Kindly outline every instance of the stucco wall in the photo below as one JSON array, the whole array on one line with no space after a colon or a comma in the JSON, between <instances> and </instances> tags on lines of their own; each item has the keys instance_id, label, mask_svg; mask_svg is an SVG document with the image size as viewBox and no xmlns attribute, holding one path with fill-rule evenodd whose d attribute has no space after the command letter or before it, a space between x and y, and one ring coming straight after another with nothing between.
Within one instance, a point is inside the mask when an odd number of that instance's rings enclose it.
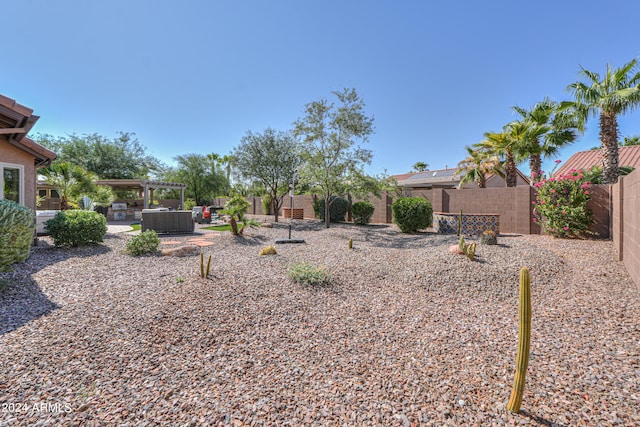
<instances>
[{"instance_id":1,"label":"stucco wall","mask_svg":"<svg viewBox=\"0 0 640 427\"><path fill-rule=\"evenodd\" d=\"M6 137L0 137L0 162L20 165L24 166L24 205L34 210L36 207L36 177L35 158L24 151L7 142Z\"/></svg>"}]
</instances>

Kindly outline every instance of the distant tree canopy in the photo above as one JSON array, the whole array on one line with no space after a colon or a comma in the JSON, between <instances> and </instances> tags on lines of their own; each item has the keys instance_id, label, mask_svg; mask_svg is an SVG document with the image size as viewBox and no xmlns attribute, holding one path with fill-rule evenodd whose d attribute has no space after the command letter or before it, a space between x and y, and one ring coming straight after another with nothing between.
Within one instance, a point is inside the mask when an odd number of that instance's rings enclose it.
<instances>
[{"instance_id":1,"label":"distant tree canopy","mask_svg":"<svg viewBox=\"0 0 640 427\"><path fill-rule=\"evenodd\" d=\"M214 198L223 194L228 186L228 182L223 172L217 167L210 156L198 154L190 153L174 157L179 166L172 168L165 168L159 176L163 181L178 182L186 184L185 197L191 199L195 200L197 205L206 205Z\"/></svg>"},{"instance_id":2,"label":"distant tree canopy","mask_svg":"<svg viewBox=\"0 0 640 427\"><path fill-rule=\"evenodd\" d=\"M82 135L71 134L65 137L58 137L47 134L37 134L33 139L38 143L54 151L58 156L56 161L67 162L77 165L88 171L93 173L101 179L143 179L156 173L162 166L160 161L146 152L146 148L136 139L134 133L118 132L118 136L111 140L98 134Z\"/></svg>"}]
</instances>

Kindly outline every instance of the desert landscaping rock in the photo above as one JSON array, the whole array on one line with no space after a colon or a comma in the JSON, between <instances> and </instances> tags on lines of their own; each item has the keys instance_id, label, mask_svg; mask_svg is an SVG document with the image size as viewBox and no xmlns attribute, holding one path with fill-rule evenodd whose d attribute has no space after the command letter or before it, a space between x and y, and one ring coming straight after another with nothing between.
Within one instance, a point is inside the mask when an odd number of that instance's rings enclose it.
<instances>
[{"instance_id":1,"label":"desert landscaping rock","mask_svg":"<svg viewBox=\"0 0 640 427\"><path fill-rule=\"evenodd\" d=\"M559 240L544 236L499 236L497 246L478 246L476 262L447 252L457 237L429 233L401 235L394 226L335 225L328 230L316 221L297 222L293 234L307 243L278 246L278 256L259 257L258 250L287 235L288 223L246 231L244 238L221 232L214 246L196 248L212 258L210 278L200 279L199 258L131 257L122 253L129 234L108 234L103 246L60 250L44 237L27 262L16 266L13 272L0 274L0 425L113 425L248 426L252 425L445 426L538 425L613 426L640 425L640 294L616 258L612 241ZM514 374L517 340L518 272L523 265L531 269L533 324L530 361L521 415L506 412ZM332 276L332 284L315 288L296 285L287 278L287 266L302 261L324 266ZM354 249L347 250L347 239L353 238Z\"/></svg>"}]
</instances>

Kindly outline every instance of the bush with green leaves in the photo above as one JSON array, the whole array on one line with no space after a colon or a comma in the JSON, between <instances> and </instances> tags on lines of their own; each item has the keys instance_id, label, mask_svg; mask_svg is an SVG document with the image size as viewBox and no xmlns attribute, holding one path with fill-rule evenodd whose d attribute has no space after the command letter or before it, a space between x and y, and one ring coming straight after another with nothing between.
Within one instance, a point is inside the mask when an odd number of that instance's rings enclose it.
<instances>
[{"instance_id":1,"label":"bush with green leaves","mask_svg":"<svg viewBox=\"0 0 640 427\"><path fill-rule=\"evenodd\" d=\"M415 197L405 197L399 199L392 204L393 221L400 229L404 233L415 233L419 230L424 229L432 225L433 215L433 211L431 203L426 199Z\"/></svg>"},{"instance_id":2,"label":"bush with green leaves","mask_svg":"<svg viewBox=\"0 0 640 427\"><path fill-rule=\"evenodd\" d=\"M104 216L94 211L78 210L67 210L58 212L54 217L46 222L46 226L52 237L55 246L69 246L74 247L87 245L101 243L107 231L107 222Z\"/></svg>"},{"instance_id":3,"label":"bush with green leaves","mask_svg":"<svg viewBox=\"0 0 640 427\"><path fill-rule=\"evenodd\" d=\"M126 243L125 253L126 253L132 256L139 256L147 254L157 254L160 243L156 230L147 230L133 237Z\"/></svg>"},{"instance_id":4,"label":"bush with green leaves","mask_svg":"<svg viewBox=\"0 0 640 427\"><path fill-rule=\"evenodd\" d=\"M330 215L330 222L341 222L345 220L345 217L349 207L349 201L341 197L333 196L332 195L329 209ZM321 198L318 204L320 220L325 221L325 199Z\"/></svg>"},{"instance_id":5,"label":"bush with green leaves","mask_svg":"<svg viewBox=\"0 0 640 427\"><path fill-rule=\"evenodd\" d=\"M30 249L34 236L35 229L33 213L30 209L23 206L10 200L0 199L0 271L6 271L10 265L24 261L29 257Z\"/></svg>"},{"instance_id":6,"label":"bush with green leaves","mask_svg":"<svg viewBox=\"0 0 640 427\"><path fill-rule=\"evenodd\" d=\"M353 204L351 209L354 223L360 225L368 225L375 210L375 206L371 202L365 201L361 201Z\"/></svg>"},{"instance_id":7,"label":"bush with green leaves","mask_svg":"<svg viewBox=\"0 0 640 427\"><path fill-rule=\"evenodd\" d=\"M273 200L270 194L265 194L261 197L261 201L264 215L270 215L272 212L272 206Z\"/></svg>"},{"instance_id":8,"label":"bush with green leaves","mask_svg":"<svg viewBox=\"0 0 640 427\"><path fill-rule=\"evenodd\" d=\"M299 262L301 263L292 264L288 269L288 277L294 282L303 285L317 286L322 285L328 285L331 281L331 277L324 267L318 266L305 262Z\"/></svg>"},{"instance_id":9,"label":"bush with green leaves","mask_svg":"<svg viewBox=\"0 0 640 427\"><path fill-rule=\"evenodd\" d=\"M556 237L563 238L580 237L586 234L592 234L588 227L592 222L591 213L587 206L590 196L590 183L582 170L572 170L564 175L541 180L533 186L537 189L533 221L539 224L544 231Z\"/></svg>"}]
</instances>

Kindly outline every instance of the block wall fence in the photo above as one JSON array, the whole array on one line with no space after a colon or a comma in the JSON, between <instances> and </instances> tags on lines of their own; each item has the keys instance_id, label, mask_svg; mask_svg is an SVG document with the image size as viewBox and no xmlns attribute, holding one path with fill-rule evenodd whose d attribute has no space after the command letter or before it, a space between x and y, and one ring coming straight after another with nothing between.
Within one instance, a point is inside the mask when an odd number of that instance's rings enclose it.
<instances>
[{"instance_id":1,"label":"block wall fence","mask_svg":"<svg viewBox=\"0 0 640 427\"><path fill-rule=\"evenodd\" d=\"M530 234L538 234L542 232L539 226L532 220L536 189L528 185L509 188L461 189L432 189L405 191L402 195L407 196L425 198L431 202L434 212L464 213L471 214L500 214L500 232L505 233ZM609 186L597 185L591 187L591 199L588 206L592 211L595 222L590 229L602 238L609 238L610 218L609 210L610 202ZM390 195L386 194L379 198L372 196L368 199L374 205L375 209L371 222L380 224L392 223L392 215L391 206L394 200ZM313 195L296 195L293 200L294 208L302 208L304 212L304 218L310 219L314 218L313 203ZM257 215L264 215L260 197L250 197L246 199L251 203L249 213ZM283 201L283 207L289 208L292 203L288 195ZM284 216L280 210L280 220Z\"/></svg>"},{"instance_id":2,"label":"block wall fence","mask_svg":"<svg viewBox=\"0 0 640 427\"><path fill-rule=\"evenodd\" d=\"M611 193L612 238L617 251L618 259L623 262L630 276L635 283L638 290L640 291L640 172L636 171L624 177L620 177L618 183L611 186Z\"/></svg>"}]
</instances>

